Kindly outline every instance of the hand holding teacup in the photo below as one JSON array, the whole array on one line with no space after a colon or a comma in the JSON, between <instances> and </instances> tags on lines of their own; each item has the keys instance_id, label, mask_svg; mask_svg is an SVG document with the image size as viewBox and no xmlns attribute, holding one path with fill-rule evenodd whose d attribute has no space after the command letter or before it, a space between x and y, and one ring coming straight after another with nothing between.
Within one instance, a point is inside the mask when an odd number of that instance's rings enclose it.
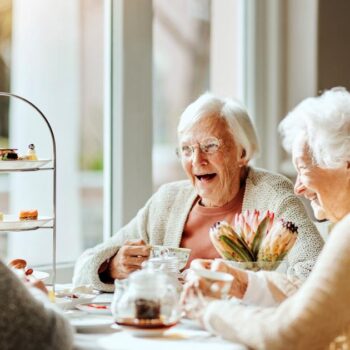
<instances>
[{"instance_id":1,"label":"hand holding teacup","mask_svg":"<svg viewBox=\"0 0 350 350\"><path fill-rule=\"evenodd\" d=\"M200 268L191 268L192 274L193 275L189 274L188 280L196 284L204 296L217 299L225 299L229 294L234 277L230 274L223 272Z\"/></svg>"},{"instance_id":2,"label":"hand holding teacup","mask_svg":"<svg viewBox=\"0 0 350 350\"><path fill-rule=\"evenodd\" d=\"M224 272L212 271L199 266L190 269L186 276L187 282L184 286L181 299L181 303L184 312L187 317L193 319L197 319L200 323L207 304L214 299L226 299L230 290L232 283L234 279L232 275Z\"/></svg>"},{"instance_id":3,"label":"hand holding teacup","mask_svg":"<svg viewBox=\"0 0 350 350\"><path fill-rule=\"evenodd\" d=\"M226 293L231 297L242 298L246 291L248 284L248 273L245 271L231 266L220 259L211 260L205 259L194 259L191 264L190 270L195 271L201 270L205 270L213 272L218 272L231 275L234 278L231 282L229 291ZM199 287L207 290L206 285L203 281L203 276L199 282ZM194 277L189 272L188 277L190 279Z\"/></svg>"},{"instance_id":4,"label":"hand holding teacup","mask_svg":"<svg viewBox=\"0 0 350 350\"><path fill-rule=\"evenodd\" d=\"M126 278L133 272L137 270L141 269L143 262L149 259L151 247L141 240L134 240L126 241L124 245L120 248L117 254L113 257L109 263L109 274L111 278L116 279L122 279Z\"/></svg>"}]
</instances>

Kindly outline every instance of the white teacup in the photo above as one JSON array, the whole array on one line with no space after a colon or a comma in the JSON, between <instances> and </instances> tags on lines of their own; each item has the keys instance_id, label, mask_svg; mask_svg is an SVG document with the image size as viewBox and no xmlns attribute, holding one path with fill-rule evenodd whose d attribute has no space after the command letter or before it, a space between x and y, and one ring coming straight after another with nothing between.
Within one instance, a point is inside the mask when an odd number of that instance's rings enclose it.
<instances>
[{"instance_id":1,"label":"white teacup","mask_svg":"<svg viewBox=\"0 0 350 350\"><path fill-rule=\"evenodd\" d=\"M231 274L223 272L213 271L205 269L194 268L190 270L192 270L199 279L199 287L204 295L210 296L215 298L224 299L228 296L234 278Z\"/></svg>"},{"instance_id":2,"label":"white teacup","mask_svg":"<svg viewBox=\"0 0 350 350\"><path fill-rule=\"evenodd\" d=\"M151 258L155 258L165 256L163 255L170 256L175 256L178 260L179 264L178 269L181 270L185 267L189 258L191 251L191 249L186 248L170 247L157 245L153 245L152 247L151 245Z\"/></svg>"}]
</instances>

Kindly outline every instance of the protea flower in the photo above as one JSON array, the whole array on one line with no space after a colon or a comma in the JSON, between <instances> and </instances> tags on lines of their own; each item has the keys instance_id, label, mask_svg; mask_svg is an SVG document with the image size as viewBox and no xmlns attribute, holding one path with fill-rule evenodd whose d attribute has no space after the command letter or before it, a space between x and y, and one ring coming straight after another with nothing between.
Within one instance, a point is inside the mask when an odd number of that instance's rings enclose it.
<instances>
[{"instance_id":1,"label":"protea flower","mask_svg":"<svg viewBox=\"0 0 350 350\"><path fill-rule=\"evenodd\" d=\"M211 228L209 232L210 238L213 244L219 253L222 257L229 260L242 261L252 261L254 258L251 253L249 248L243 239L234 231L233 227L226 222L222 221L217 223L213 226Z\"/></svg>"},{"instance_id":2,"label":"protea flower","mask_svg":"<svg viewBox=\"0 0 350 350\"><path fill-rule=\"evenodd\" d=\"M257 256L261 243L264 238L272 227L274 219L274 213L269 211L266 212L265 215L260 215L260 211L256 210L250 213L248 210L240 214L236 214L234 221L234 230L239 233L246 243L255 257Z\"/></svg>"},{"instance_id":3,"label":"protea flower","mask_svg":"<svg viewBox=\"0 0 350 350\"><path fill-rule=\"evenodd\" d=\"M258 255L258 260L263 261L268 261L273 262L282 260L290 250L293 246L297 238L297 228L292 222L281 220L279 220L272 228L267 236L262 243Z\"/></svg>"},{"instance_id":4,"label":"protea flower","mask_svg":"<svg viewBox=\"0 0 350 350\"><path fill-rule=\"evenodd\" d=\"M295 243L297 236L297 228L292 222L288 222L281 219L274 224L274 212L267 211L264 215L260 215L259 211L255 210L252 212L247 211L235 216L232 226L225 222L218 222L211 228L209 233L212 242L219 253L224 259L233 260L241 262L254 261L262 261L275 263L274 268L276 268L281 260L285 257Z\"/></svg>"}]
</instances>

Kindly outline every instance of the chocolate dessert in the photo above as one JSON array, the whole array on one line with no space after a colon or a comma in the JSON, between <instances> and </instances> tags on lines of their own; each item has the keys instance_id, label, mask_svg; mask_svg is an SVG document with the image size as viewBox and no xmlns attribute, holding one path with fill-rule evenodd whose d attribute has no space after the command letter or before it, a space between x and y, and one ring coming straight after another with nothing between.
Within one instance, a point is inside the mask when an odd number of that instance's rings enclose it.
<instances>
[{"instance_id":1,"label":"chocolate dessert","mask_svg":"<svg viewBox=\"0 0 350 350\"><path fill-rule=\"evenodd\" d=\"M17 160L18 158L17 149L0 149L0 159L3 160Z\"/></svg>"}]
</instances>

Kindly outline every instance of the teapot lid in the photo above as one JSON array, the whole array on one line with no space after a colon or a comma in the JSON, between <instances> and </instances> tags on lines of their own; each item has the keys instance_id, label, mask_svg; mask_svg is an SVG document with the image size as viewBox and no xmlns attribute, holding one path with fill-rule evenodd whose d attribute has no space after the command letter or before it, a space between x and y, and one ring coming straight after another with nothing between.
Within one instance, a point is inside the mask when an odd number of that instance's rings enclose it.
<instances>
[{"instance_id":1,"label":"teapot lid","mask_svg":"<svg viewBox=\"0 0 350 350\"><path fill-rule=\"evenodd\" d=\"M134 272L130 275L129 280L135 287L150 288L154 289L156 285L159 286L166 286L168 277L162 270L155 269L153 263L148 262L144 266L145 268Z\"/></svg>"}]
</instances>

